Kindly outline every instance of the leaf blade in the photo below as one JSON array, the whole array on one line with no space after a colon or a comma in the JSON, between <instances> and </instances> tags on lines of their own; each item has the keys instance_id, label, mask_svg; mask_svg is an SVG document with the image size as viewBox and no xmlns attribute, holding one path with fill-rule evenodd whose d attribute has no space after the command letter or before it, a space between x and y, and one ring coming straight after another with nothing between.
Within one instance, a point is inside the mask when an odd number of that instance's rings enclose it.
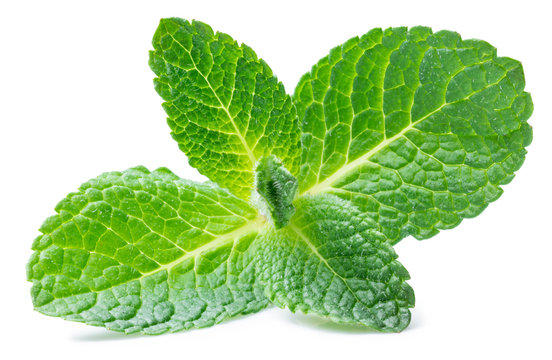
<instances>
[{"instance_id":1,"label":"leaf blade","mask_svg":"<svg viewBox=\"0 0 552 360\"><path fill-rule=\"evenodd\" d=\"M374 222L363 219L361 212L349 203L332 195L321 195L302 198L296 202L297 213L288 227L278 230L270 230L261 236L253 249L258 259L260 282L266 286L265 291L271 301L281 307L288 307L292 312L300 311L331 319L336 322L362 325L381 331L394 332L403 330L410 322L410 308L414 306L414 293L406 282L410 277L405 268L396 260L397 256L382 234L377 231L378 226Z\"/></svg>"},{"instance_id":2,"label":"leaf blade","mask_svg":"<svg viewBox=\"0 0 552 360\"><path fill-rule=\"evenodd\" d=\"M240 46L229 36L220 32L214 33L209 26L197 21L190 23L180 18L162 19L153 41L154 50L150 52L150 66L157 76L154 82L157 91L165 101L163 105L168 115L168 121L173 137L178 143L181 150L188 156L190 164L212 180L243 198L248 198L253 188L253 167L261 157L273 154L280 157L293 174L297 171L299 151L299 132L295 109L282 84L277 81L267 64L245 45Z\"/></svg>"},{"instance_id":3,"label":"leaf blade","mask_svg":"<svg viewBox=\"0 0 552 360\"><path fill-rule=\"evenodd\" d=\"M129 333L138 332L153 334L209 326L234 316L258 311L268 306L268 301L256 284L253 260L247 251L264 222L247 203L212 185L195 183L183 180L164 168L151 172L141 166L121 172L106 173L82 185L79 192L71 194L56 207L57 215L49 218L41 228L42 235L38 237L33 245L34 252L28 265L28 280L34 282L31 292L35 308L45 314Z\"/></svg>"},{"instance_id":4,"label":"leaf blade","mask_svg":"<svg viewBox=\"0 0 552 360\"><path fill-rule=\"evenodd\" d=\"M342 46L334 49L301 79L294 96L304 132L300 190L303 194L330 193L351 201L382 225L384 234L396 243L410 234L420 239L431 237L441 230L457 226L463 218L476 216L502 193L501 185L507 183L522 163L531 140L531 127L526 123L533 109L530 95L524 91L523 69L517 61L496 56L496 49L481 40L462 40L458 34L447 31L432 33L430 28L416 27L381 30L374 29L362 37L351 39Z\"/></svg>"}]
</instances>

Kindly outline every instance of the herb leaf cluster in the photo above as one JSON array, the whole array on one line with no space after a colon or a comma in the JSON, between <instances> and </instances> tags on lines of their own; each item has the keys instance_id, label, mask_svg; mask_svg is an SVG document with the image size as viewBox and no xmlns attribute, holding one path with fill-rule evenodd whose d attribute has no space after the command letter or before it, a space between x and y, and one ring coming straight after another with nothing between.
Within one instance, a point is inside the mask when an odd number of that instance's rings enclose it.
<instances>
[{"instance_id":1,"label":"herb leaf cluster","mask_svg":"<svg viewBox=\"0 0 552 360\"><path fill-rule=\"evenodd\" d=\"M399 332L408 326L415 301L407 271L398 261L392 245L409 236L424 240L481 213L495 199L521 166L533 133L528 121L534 106L526 91L522 66L517 60L497 56L495 48L482 40L464 40L454 31L433 32L426 27L374 29L335 48L300 79L293 96L288 95L267 64L250 48L200 22L174 18L162 19L153 40L149 63L155 75L155 89L163 99L172 135L193 166L212 181L203 184L182 179L164 167L151 172L143 166L99 175L62 200L40 229L27 270L34 307L41 313L128 333L156 334L210 326L232 317L260 311L271 304L381 331Z\"/></svg>"}]
</instances>

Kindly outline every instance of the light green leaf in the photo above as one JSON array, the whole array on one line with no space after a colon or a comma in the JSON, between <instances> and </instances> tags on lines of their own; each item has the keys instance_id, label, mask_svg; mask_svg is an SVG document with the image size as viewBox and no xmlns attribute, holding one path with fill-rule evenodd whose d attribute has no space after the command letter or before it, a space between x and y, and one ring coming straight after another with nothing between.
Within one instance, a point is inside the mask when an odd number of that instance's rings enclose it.
<instances>
[{"instance_id":1,"label":"light green leaf","mask_svg":"<svg viewBox=\"0 0 552 360\"><path fill-rule=\"evenodd\" d=\"M150 66L157 76L154 87L165 101L163 105L168 115L168 123L181 150L188 156L190 164L219 185L229 189L238 196L245 199L249 197L253 188L254 166L261 157L271 154L277 155L294 175L298 172L299 146L300 138L295 109L282 84L278 82L265 62L257 57L253 50L244 44L240 46L229 36L221 32L214 33L208 25L197 21L189 22L178 18L162 19L152 41L154 50L150 52Z\"/></svg>"},{"instance_id":2,"label":"light green leaf","mask_svg":"<svg viewBox=\"0 0 552 360\"><path fill-rule=\"evenodd\" d=\"M258 257L259 279L266 287L267 296L278 306L326 317L338 322L363 325L382 331L400 331L410 323L410 308L414 306L414 292L405 281L410 277L405 268L396 260L397 256L385 237L378 230L378 226L348 202L328 193L315 196L306 196L296 201L297 212L289 225L279 230L273 229L263 233L252 247L252 252Z\"/></svg>"},{"instance_id":3,"label":"light green leaf","mask_svg":"<svg viewBox=\"0 0 552 360\"><path fill-rule=\"evenodd\" d=\"M408 30L404 28L375 29L360 38L356 37L333 49L301 79L295 91L294 98L303 132L299 190L301 194L330 193L351 201L381 225L383 233L395 242L411 234L420 240L433 236L440 230L455 227L462 219L476 216L502 193L501 185L508 183L525 159L526 149L532 139L532 130L527 121L533 108L530 95L524 91L524 74L520 63L509 58L497 57L495 48L481 40L462 40L456 32L444 31L433 34L429 28L415 27Z\"/></svg>"},{"instance_id":4,"label":"light green leaf","mask_svg":"<svg viewBox=\"0 0 552 360\"><path fill-rule=\"evenodd\" d=\"M183 180L164 168L151 172L141 166L121 172L105 173L83 184L77 192L70 194L56 206L56 215L47 219L40 229L42 233L33 244L34 253L27 267L28 279L33 282L31 293L35 308L42 313L128 333L139 332L153 334L212 325L232 316L259 311L267 306L268 302L261 288L255 285L255 270L253 260L247 251L265 220L245 202L211 184L201 184Z\"/></svg>"}]
</instances>

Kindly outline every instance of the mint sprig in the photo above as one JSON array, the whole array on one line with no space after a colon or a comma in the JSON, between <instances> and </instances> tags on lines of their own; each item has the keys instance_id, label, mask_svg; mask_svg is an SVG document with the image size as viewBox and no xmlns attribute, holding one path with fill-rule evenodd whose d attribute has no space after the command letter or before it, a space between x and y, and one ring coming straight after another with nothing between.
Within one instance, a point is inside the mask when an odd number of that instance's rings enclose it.
<instances>
[{"instance_id":1,"label":"mint sprig","mask_svg":"<svg viewBox=\"0 0 552 360\"><path fill-rule=\"evenodd\" d=\"M335 48L302 77L292 97L287 94L270 69L250 48L200 22L163 18L154 36L150 60L156 91L162 96L172 135L193 166L213 182L202 184L183 180L165 168L150 171L143 167L102 174L63 199L42 226L27 268L34 308L43 313L127 333L153 334L210 326L236 315L257 312L271 304L392 333L408 326L415 299L407 271L399 262L391 245L410 235L423 240L479 214L489 203L497 199L522 164L533 133L527 121L532 112L531 96L524 91L525 82L520 62L497 55L494 47L480 40L462 40L456 32L442 31L435 33L426 27L374 29Z\"/></svg>"}]
</instances>

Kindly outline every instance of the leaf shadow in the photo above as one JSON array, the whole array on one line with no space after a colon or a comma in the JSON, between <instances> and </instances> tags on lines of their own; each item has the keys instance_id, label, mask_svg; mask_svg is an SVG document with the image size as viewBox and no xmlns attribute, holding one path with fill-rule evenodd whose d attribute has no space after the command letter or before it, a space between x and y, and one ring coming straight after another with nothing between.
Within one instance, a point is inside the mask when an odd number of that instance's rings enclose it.
<instances>
[{"instance_id":1,"label":"leaf shadow","mask_svg":"<svg viewBox=\"0 0 552 360\"><path fill-rule=\"evenodd\" d=\"M93 329L89 329L85 332L81 332L73 336L73 340L83 342L88 342L111 341L120 341L129 340L141 337L150 337L139 333L135 334L127 334L119 332L111 331L104 328L95 328Z\"/></svg>"}]
</instances>

